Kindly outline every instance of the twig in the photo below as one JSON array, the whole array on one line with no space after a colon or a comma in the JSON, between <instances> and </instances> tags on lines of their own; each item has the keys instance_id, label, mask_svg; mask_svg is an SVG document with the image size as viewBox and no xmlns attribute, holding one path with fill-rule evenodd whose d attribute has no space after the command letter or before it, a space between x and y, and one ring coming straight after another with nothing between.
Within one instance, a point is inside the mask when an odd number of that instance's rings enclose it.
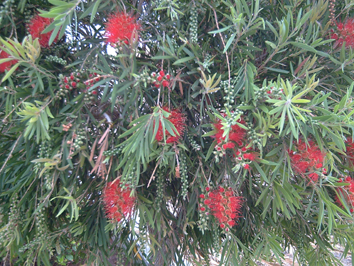
<instances>
[{"instance_id":1,"label":"twig","mask_svg":"<svg viewBox=\"0 0 354 266\"><path fill-rule=\"evenodd\" d=\"M228 83L230 87L231 85L231 73L229 59L227 51L225 51L227 63L228 69ZM208 6L213 10L215 18L216 25L218 30L220 30L218 21L216 11L212 6L207 3ZM224 48L225 50L226 44L225 46L225 42L222 36L221 32L219 32L220 37Z\"/></svg>"},{"instance_id":2,"label":"twig","mask_svg":"<svg viewBox=\"0 0 354 266\"><path fill-rule=\"evenodd\" d=\"M17 145L19 141L22 136L22 134L21 134L16 141L11 151L10 152L10 153L6 159L3 165L0 170L0 174L2 171L5 167L8 161L11 157L13 152Z\"/></svg>"}]
</instances>

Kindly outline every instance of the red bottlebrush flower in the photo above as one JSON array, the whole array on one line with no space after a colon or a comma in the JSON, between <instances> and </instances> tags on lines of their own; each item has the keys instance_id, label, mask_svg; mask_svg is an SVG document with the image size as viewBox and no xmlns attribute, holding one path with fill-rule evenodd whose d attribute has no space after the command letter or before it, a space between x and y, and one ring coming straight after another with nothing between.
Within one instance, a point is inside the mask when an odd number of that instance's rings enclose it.
<instances>
[{"instance_id":1,"label":"red bottlebrush flower","mask_svg":"<svg viewBox=\"0 0 354 266\"><path fill-rule=\"evenodd\" d=\"M132 213L134 209L136 198L130 196L131 192L130 188L122 189L120 186L120 182L118 181L116 182L112 182L108 183L107 187L103 191L103 202L106 213L108 218L114 220L118 222L123 218L129 218Z\"/></svg>"},{"instance_id":2,"label":"red bottlebrush flower","mask_svg":"<svg viewBox=\"0 0 354 266\"><path fill-rule=\"evenodd\" d=\"M163 107L164 110L170 113L169 117L166 119L168 120L174 125L177 131L176 133L175 131L175 136L173 136L166 130L165 129L166 143L172 143L176 142L180 139L184 132L186 126L185 121L186 120L185 116L181 112L176 109L169 110L167 107ZM159 142L163 141L164 138L163 133L163 129L161 124L160 122L158 129L155 139Z\"/></svg>"},{"instance_id":3,"label":"red bottlebrush flower","mask_svg":"<svg viewBox=\"0 0 354 266\"><path fill-rule=\"evenodd\" d=\"M252 161L256 160L257 156L257 154L253 153L246 153L243 155L244 159L248 159L248 160Z\"/></svg>"},{"instance_id":4,"label":"red bottlebrush flower","mask_svg":"<svg viewBox=\"0 0 354 266\"><path fill-rule=\"evenodd\" d=\"M344 42L346 42L345 46L348 47L354 47L354 20L353 18L349 18L343 23L337 23L337 32L331 34L331 38L336 40L335 45L338 46L342 46Z\"/></svg>"},{"instance_id":5,"label":"red bottlebrush flower","mask_svg":"<svg viewBox=\"0 0 354 266\"><path fill-rule=\"evenodd\" d=\"M157 79L160 83L162 80L162 76L158 76Z\"/></svg>"},{"instance_id":6,"label":"red bottlebrush flower","mask_svg":"<svg viewBox=\"0 0 354 266\"><path fill-rule=\"evenodd\" d=\"M199 197L203 199L205 198L205 195L204 194L200 194L200 196Z\"/></svg>"},{"instance_id":7,"label":"red bottlebrush flower","mask_svg":"<svg viewBox=\"0 0 354 266\"><path fill-rule=\"evenodd\" d=\"M74 89L77 85L77 83L75 82L71 82L71 85Z\"/></svg>"},{"instance_id":8,"label":"red bottlebrush flower","mask_svg":"<svg viewBox=\"0 0 354 266\"><path fill-rule=\"evenodd\" d=\"M70 86L69 85L65 85L66 90L67 89L70 89Z\"/></svg>"},{"instance_id":9,"label":"red bottlebrush flower","mask_svg":"<svg viewBox=\"0 0 354 266\"><path fill-rule=\"evenodd\" d=\"M231 141L239 145L240 146L242 146L244 139L245 141L246 134L246 130L243 128L242 128L236 124L237 125L232 125L230 130L229 133L229 142ZM223 125L221 124L221 120L218 121L218 122L214 124L214 128L216 129L216 133L213 137L217 140L217 143L221 143L226 140L224 136L223 138L224 130L222 129ZM239 118L238 123L242 124L246 124L245 123L241 118L240 120Z\"/></svg>"},{"instance_id":10,"label":"red bottlebrush flower","mask_svg":"<svg viewBox=\"0 0 354 266\"><path fill-rule=\"evenodd\" d=\"M17 63L17 60L11 60L0 64L0 73L6 72L4 71L6 70L10 70L11 66ZM9 57L10 55L4 51L2 50L0 50L0 59L10 58Z\"/></svg>"},{"instance_id":11,"label":"red bottlebrush flower","mask_svg":"<svg viewBox=\"0 0 354 266\"><path fill-rule=\"evenodd\" d=\"M105 35L107 38L107 42L112 43L110 44L115 44L121 41L125 42L127 44L131 41L135 34L139 32L140 28L140 24L136 21L136 18L130 15L129 15L122 12L121 13L117 13L113 14L109 17L107 22L106 25L106 31Z\"/></svg>"},{"instance_id":12,"label":"red bottlebrush flower","mask_svg":"<svg viewBox=\"0 0 354 266\"><path fill-rule=\"evenodd\" d=\"M316 169L323 167L324 158L326 154L320 150L313 140L308 140L308 145L300 139L298 143L295 143L294 147L296 152L292 151L288 151L289 156L291 160L292 167L295 173L300 174L304 174L307 172L312 172ZM308 176L314 181L317 181L319 177L317 173L313 173Z\"/></svg>"},{"instance_id":13,"label":"red bottlebrush flower","mask_svg":"<svg viewBox=\"0 0 354 266\"><path fill-rule=\"evenodd\" d=\"M65 82L63 83L68 83L68 78L66 77L64 77L63 81Z\"/></svg>"},{"instance_id":14,"label":"red bottlebrush flower","mask_svg":"<svg viewBox=\"0 0 354 266\"><path fill-rule=\"evenodd\" d=\"M92 93L93 95L97 95L97 91L93 91Z\"/></svg>"},{"instance_id":15,"label":"red bottlebrush flower","mask_svg":"<svg viewBox=\"0 0 354 266\"><path fill-rule=\"evenodd\" d=\"M32 36L33 39L38 38L40 46L44 48L48 48L49 46L49 40L52 33L52 31L51 31L47 33L42 33L43 30L53 22L53 20L49 18L45 18L38 15L35 15L31 20L27 26L28 31ZM58 39L58 35L53 42L55 43Z\"/></svg>"},{"instance_id":16,"label":"red bottlebrush flower","mask_svg":"<svg viewBox=\"0 0 354 266\"><path fill-rule=\"evenodd\" d=\"M242 204L242 197L235 196L234 192L231 188L226 190L222 187L219 187L210 192L204 197L208 198L204 200L205 205L210 209L210 213L217 219L220 225L224 225L232 226L236 225L235 219L240 218L240 212Z\"/></svg>"},{"instance_id":17,"label":"red bottlebrush flower","mask_svg":"<svg viewBox=\"0 0 354 266\"><path fill-rule=\"evenodd\" d=\"M222 228L225 228L225 224L220 224L221 229Z\"/></svg>"},{"instance_id":18,"label":"red bottlebrush flower","mask_svg":"<svg viewBox=\"0 0 354 266\"><path fill-rule=\"evenodd\" d=\"M165 79L162 83L163 88L164 87L168 87L169 86L169 82L166 80Z\"/></svg>"},{"instance_id":19,"label":"red bottlebrush flower","mask_svg":"<svg viewBox=\"0 0 354 266\"><path fill-rule=\"evenodd\" d=\"M312 173L308 175L310 176L309 177L315 182L317 181L319 177L317 173Z\"/></svg>"},{"instance_id":20,"label":"red bottlebrush flower","mask_svg":"<svg viewBox=\"0 0 354 266\"><path fill-rule=\"evenodd\" d=\"M171 77L168 73L166 76L167 81L168 79L169 81Z\"/></svg>"},{"instance_id":21,"label":"red bottlebrush flower","mask_svg":"<svg viewBox=\"0 0 354 266\"><path fill-rule=\"evenodd\" d=\"M210 189L211 188L207 187L204 189L208 192Z\"/></svg>"},{"instance_id":22,"label":"red bottlebrush flower","mask_svg":"<svg viewBox=\"0 0 354 266\"><path fill-rule=\"evenodd\" d=\"M200 209L201 211L205 211L206 210L205 207L201 207Z\"/></svg>"},{"instance_id":23,"label":"red bottlebrush flower","mask_svg":"<svg viewBox=\"0 0 354 266\"><path fill-rule=\"evenodd\" d=\"M244 164L243 167L244 169L249 170L250 169L250 165L248 164Z\"/></svg>"},{"instance_id":24,"label":"red bottlebrush flower","mask_svg":"<svg viewBox=\"0 0 354 266\"><path fill-rule=\"evenodd\" d=\"M164 71L162 69L159 73L161 77L164 77L165 75Z\"/></svg>"},{"instance_id":25,"label":"red bottlebrush flower","mask_svg":"<svg viewBox=\"0 0 354 266\"><path fill-rule=\"evenodd\" d=\"M235 144L233 142L229 142L225 144L222 146L224 149L231 149L235 147Z\"/></svg>"}]
</instances>

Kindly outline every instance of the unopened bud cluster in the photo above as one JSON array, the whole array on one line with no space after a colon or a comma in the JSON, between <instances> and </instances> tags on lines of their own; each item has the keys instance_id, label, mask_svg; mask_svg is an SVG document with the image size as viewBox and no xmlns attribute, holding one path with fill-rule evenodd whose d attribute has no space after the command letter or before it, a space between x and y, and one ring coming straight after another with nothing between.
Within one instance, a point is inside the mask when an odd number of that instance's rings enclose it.
<instances>
[{"instance_id":1,"label":"unopened bud cluster","mask_svg":"<svg viewBox=\"0 0 354 266\"><path fill-rule=\"evenodd\" d=\"M13 197L17 199L12 199L12 201L10 205L10 211L7 224L5 226L0 232L0 246L6 245L11 242L15 240L16 240L17 236L19 236L19 227L21 223L20 212L19 214L17 195Z\"/></svg>"},{"instance_id":2,"label":"unopened bud cluster","mask_svg":"<svg viewBox=\"0 0 354 266\"><path fill-rule=\"evenodd\" d=\"M204 203L204 200L202 200L199 205L199 214L198 227L202 232L204 235L204 231L208 230L209 228L208 224L209 218L209 214L207 211L208 206ZM202 195L203 195L202 199L206 198L205 197L204 195L208 193L211 190L209 189L211 188L207 187Z\"/></svg>"},{"instance_id":3,"label":"unopened bud cluster","mask_svg":"<svg viewBox=\"0 0 354 266\"><path fill-rule=\"evenodd\" d=\"M255 101L265 101L268 99L281 99L281 98L283 94L283 89L275 87L276 86L271 86L269 87L263 87L259 89L260 90L255 93Z\"/></svg>"},{"instance_id":4,"label":"unopened bud cluster","mask_svg":"<svg viewBox=\"0 0 354 266\"><path fill-rule=\"evenodd\" d=\"M159 171L157 175L156 186L156 196L155 201L156 209L159 211L161 209L161 205L163 201L164 191L164 177L162 173L160 172Z\"/></svg>"},{"instance_id":5,"label":"unopened bud cluster","mask_svg":"<svg viewBox=\"0 0 354 266\"><path fill-rule=\"evenodd\" d=\"M122 150L124 147L125 146L120 146L111 150L107 150L103 152L103 155L107 157L111 156L115 156L119 154Z\"/></svg>"},{"instance_id":6,"label":"unopened bud cluster","mask_svg":"<svg viewBox=\"0 0 354 266\"><path fill-rule=\"evenodd\" d=\"M179 164L180 170L180 176L182 185L181 188L181 196L185 199L188 193L188 185L189 185L188 181L188 177L186 160L186 156L182 153L180 153L180 158L179 156L180 162L180 166Z\"/></svg>"},{"instance_id":7,"label":"unopened bud cluster","mask_svg":"<svg viewBox=\"0 0 354 266\"><path fill-rule=\"evenodd\" d=\"M190 39L191 43L197 43L198 39L198 32L197 34L198 26L198 19L197 21L198 14L197 10L195 6L194 5L191 9L190 14L190 22L189 20L190 26Z\"/></svg>"},{"instance_id":8,"label":"unopened bud cluster","mask_svg":"<svg viewBox=\"0 0 354 266\"><path fill-rule=\"evenodd\" d=\"M193 149L197 151L201 149L201 146L195 141L191 135L187 134L187 137L189 142Z\"/></svg>"},{"instance_id":9,"label":"unopened bud cluster","mask_svg":"<svg viewBox=\"0 0 354 266\"><path fill-rule=\"evenodd\" d=\"M137 180L136 175L136 167L131 165L127 168L130 169L127 173L123 174L120 180L120 184L121 188L125 189L127 187L135 188L137 184L135 184Z\"/></svg>"},{"instance_id":10,"label":"unopened bud cluster","mask_svg":"<svg viewBox=\"0 0 354 266\"><path fill-rule=\"evenodd\" d=\"M0 7L0 24L2 20L2 19L10 14L11 14L11 8L15 1L16 0L4 0L4 1Z\"/></svg>"},{"instance_id":11,"label":"unopened bud cluster","mask_svg":"<svg viewBox=\"0 0 354 266\"><path fill-rule=\"evenodd\" d=\"M60 98L64 96L75 89L78 89L82 91L85 95L84 99L86 102L94 99L93 95L97 95L97 91L89 91L89 90L95 83L99 81L101 77L96 74L98 73L93 73L87 74L86 72L80 71L76 70L78 71L72 72L69 76L65 76L61 74L59 76L59 90L57 94Z\"/></svg>"},{"instance_id":12,"label":"unopened bud cluster","mask_svg":"<svg viewBox=\"0 0 354 266\"><path fill-rule=\"evenodd\" d=\"M52 62L60 64L65 66L66 64L67 66L67 61L57 56L50 55L46 57L45 60L45 61L50 62Z\"/></svg>"},{"instance_id":13,"label":"unopened bud cluster","mask_svg":"<svg viewBox=\"0 0 354 266\"><path fill-rule=\"evenodd\" d=\"M42 249L47 247L50 246L51 242L49 231L46 224L44 213L45 209L43 208L39 209L37 214L36 215L35 219L36 223L36 235L34 239L32 241L20 248L19 252L24 252L27 250L33 250L39 247L43 248Z\"/></svg>"}]
</instances>

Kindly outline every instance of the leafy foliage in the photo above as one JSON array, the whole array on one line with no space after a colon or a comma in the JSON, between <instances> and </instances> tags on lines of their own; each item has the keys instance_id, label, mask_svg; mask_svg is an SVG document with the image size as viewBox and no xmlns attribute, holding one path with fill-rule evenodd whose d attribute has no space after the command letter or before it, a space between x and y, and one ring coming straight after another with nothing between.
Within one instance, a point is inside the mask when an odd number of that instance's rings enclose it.
<instances>
[{"instance_id":1,"label":"leafy foliage","mask_svg":"<svg viewBox=\"0 0 354 266\"><path fill-rule=\"evenodd\" d=\"M256 265L257 260L263 259L281 262L284 249L292 247L296 250L294 259L303 265L341 265L331 251L337 243L345 247L343 257L353 250L354 177L353 172L353 92L354 82L352 41L354 34L352 1L258 0L191 1L177 0L166 1L50 0L15 0L3 2L0 17L0 118L0 258L15 265L65 265L70 263L94 265ZM48 34L41 41L28 33L28 23L39 14L49 26L40 34ZM108 183L116 189L106 195ZM118 222L108 218L119 217Z\"/></svg>"}]
</instances>

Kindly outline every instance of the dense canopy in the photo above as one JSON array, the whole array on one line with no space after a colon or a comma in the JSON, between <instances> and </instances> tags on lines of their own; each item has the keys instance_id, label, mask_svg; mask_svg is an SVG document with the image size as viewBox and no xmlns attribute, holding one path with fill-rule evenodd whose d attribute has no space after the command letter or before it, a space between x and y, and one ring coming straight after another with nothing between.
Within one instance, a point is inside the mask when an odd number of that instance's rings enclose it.
<instances>
[{"instance_id":1,"label":"dense canopy","mask_svg":"<svg viewBox=\"0 0 354 266\"><path fill-rule=\"evenodd\" d=\"M344 247L343 257L354 250L354 137L353 102L354 54L354 0L316 0L192 0L7 0L0 4L0 258L7 265L254 265L260 260L282 262L285 249L294 248L294 261L302 265L340 265L340 261L330 252L337 245Z\"/></svg>"}]
</instances>

